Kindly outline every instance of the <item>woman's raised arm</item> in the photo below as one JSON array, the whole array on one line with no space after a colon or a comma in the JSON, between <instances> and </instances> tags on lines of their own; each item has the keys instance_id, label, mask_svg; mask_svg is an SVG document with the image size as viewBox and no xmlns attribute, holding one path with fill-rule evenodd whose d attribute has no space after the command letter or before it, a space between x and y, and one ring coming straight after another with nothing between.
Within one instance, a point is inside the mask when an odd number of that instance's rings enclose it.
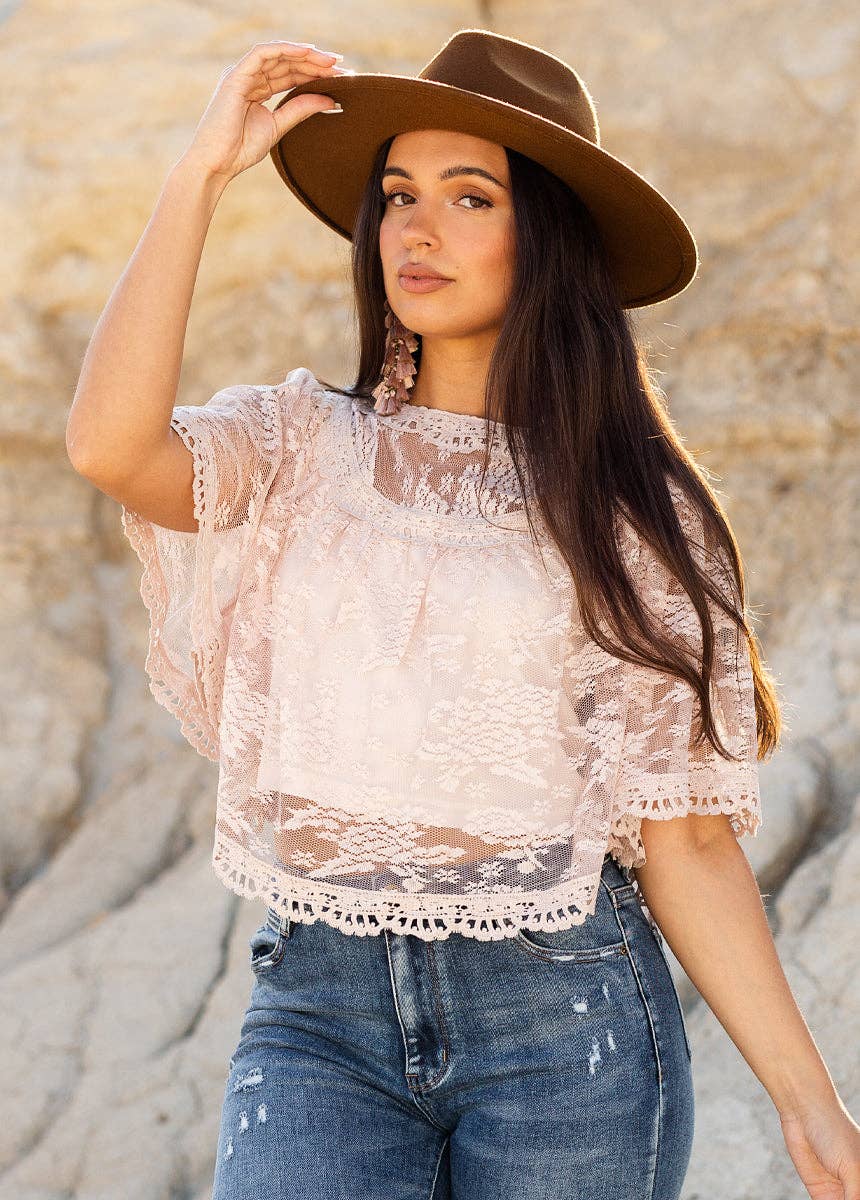
<instances>
[{"instance_id":1,"label":"woman's raised arm","mask_svg":"<svg viewBox=\"0 0 860 1200\"><path fill-rule=\"evenodd\" d=\"M262 160L286 131L310 115L332 107L332 98L318 93L302 93L273 113L262 102L307 80L342 73L334 55L300 43L280 41L256 45L237 63L225 69L188 149L169 172L152 216L99 319L85 355L66 429L67 452L73 467L103 491L131 507L158 514L163 523L194 530L190 455L169 424L177 394L187 322L203 247L214 210L226 186L237 174Z\"/></svg>"}]
</instances>

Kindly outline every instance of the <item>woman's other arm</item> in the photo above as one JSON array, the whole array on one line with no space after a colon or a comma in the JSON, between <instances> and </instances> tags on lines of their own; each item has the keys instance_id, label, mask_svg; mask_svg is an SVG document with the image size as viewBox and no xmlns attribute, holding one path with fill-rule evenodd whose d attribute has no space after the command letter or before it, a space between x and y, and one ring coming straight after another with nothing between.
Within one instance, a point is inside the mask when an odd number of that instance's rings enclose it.
<instances>
[{"instance_id":1,"label":"woman's other arm","mask_svg":"<svg viewBox=\"0 0 860 1200\"><path fill-rule=\"evenodd\" d=\"M770 1096L778 1111L788 1151L809 1194L819 1200L860 1200L860 1127L847 1112L793 995L781 965L754 873L725 815L692 815L670 820L642 820L641 835L647 862L633 871L649 909L679 962Z\"/></svg>"}]
</instances>

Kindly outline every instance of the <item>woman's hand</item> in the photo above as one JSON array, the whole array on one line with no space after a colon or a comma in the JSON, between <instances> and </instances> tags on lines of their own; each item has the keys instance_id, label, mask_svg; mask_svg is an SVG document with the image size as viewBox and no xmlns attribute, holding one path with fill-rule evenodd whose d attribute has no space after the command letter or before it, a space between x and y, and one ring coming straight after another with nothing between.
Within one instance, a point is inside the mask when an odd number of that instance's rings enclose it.
<instances>
[{"instance_id":1,"label":"woman's hand","mask_svg":"<svg viewBox=\"0 0 860 1200\"><path fill-rule=\"evenodd\" d=\"M255 45L240 60L223 71L216 89L197 127L191 145L182 157L183 162L192 161L208 174L229 180L262 160L284 133L312 114L333 108L333 97L315 93L304 93L288 101L273 112L262 102L307 80L351 73L337 64L338 55L302 43L275 41Z\"/></svg>"},{"instance_id":2,"label":"woman's hand","mask_svg":"<svg viewBox=\"0 0 860 1200\"><path fill-rule=\"evenodd\" d=\"M812 1200L860 1200L860 1129L837 1096L834 1100L807 1107L803 1111L789 1110L779 1113L784 1140L795 1167Z\"/></svg>"}]
</instances>

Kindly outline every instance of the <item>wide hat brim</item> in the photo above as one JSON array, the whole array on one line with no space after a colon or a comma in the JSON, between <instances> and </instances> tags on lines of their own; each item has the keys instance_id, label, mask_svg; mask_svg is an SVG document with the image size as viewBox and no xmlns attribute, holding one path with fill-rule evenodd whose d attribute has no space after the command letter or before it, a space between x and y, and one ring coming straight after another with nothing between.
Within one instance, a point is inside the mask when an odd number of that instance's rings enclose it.
<instances>
[{"instance_id":1,"label":"wide hat brim","mask_svg":"<svg viewBox=\"0 0 860 1200\"><path fill-rule=\"evenodd\" d=\"M421 129L443 129L471 134L506 146L537 161L569 185L589 209L599 229L626 308L644 307L678 294L693 280L698 267L696 240L677 211L662 194L633 169L597 144L553 121L506 102L435 80L376 73L309 80L288 91L275 108L304 92L324 93L343 105L343 112L331 117L317 113L300 121L271 148L270 155L282 180L307 209L341 236L351 241L355 220L379 146L391 136Z\"/></svg>"}]
</instances>

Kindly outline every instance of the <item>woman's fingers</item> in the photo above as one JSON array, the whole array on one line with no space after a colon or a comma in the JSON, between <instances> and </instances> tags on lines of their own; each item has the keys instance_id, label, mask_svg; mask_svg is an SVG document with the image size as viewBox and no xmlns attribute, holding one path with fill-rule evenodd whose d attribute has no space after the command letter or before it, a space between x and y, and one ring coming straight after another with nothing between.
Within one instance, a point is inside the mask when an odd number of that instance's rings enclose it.
<instances>
[{"instance_id":1,"label":"woman's fingers","mask_svg":"<svg viewBox=\"0 0 860 1200\"><path fill-rule=\"evenodd\" d=\"M254 85L250 85L246 91L247 98L252 101L263 101L280 92L285 91L309 80L325 78L334 78L338 74L350 74L345 68L338 71L315 68L306 70L293 66L285 71L278 71L266 72L261 80Z\"/></svg>"},{"instance_id":2,"label":"woman's fingers","mask_svg":"<svg viewBox=\"0 0 860 1200\"><path fill-rule=\"evenodd\" d=\"M271 81L286 82L293 78L300 76L308 78L329 78L351 73L348 69L336 64L325 66L317 66L313 64L293 63L285 66L276 66L268 68L261 67L255 74Z\"/></svg>"},{"instance_id":3,"label":"woman's fingers","mask_svg":"<svg viewBox=\"0 0 860 1200\"><path fill-rule=\"evenodd\" d=\"M260 66L269 67L281 63L304 61L321 66L343 59L342 55L338 56L336 52L323 50L303 44L283 41L257 44L240 60L240 64L254 68Z\"/></svg>"},{"instance_id":4,"label":"woman's fingers","mask_svg":"<svg viewBox=\"0 0 860 1200\"><path fill-rule=\"evenodd\" d=\"M302 43L277 41L256 44L240 59L222 72L218 85L198 125L187 156L198 162L209 173L229 179L260 161L271 149L274 135L281 136L301 120L332 107L331 97L303 94L289 99L274 112L265 108L266 101L307 81L355 73L340 66L341 55Z\"/></svg>"},{"instance_id":5,"label":"woman's fingers","mask_svg":"<svg viewBox=\"0 0 860 1200\"><path fill-rule=\"evenodd\" d=\"M268 88L271 94L288 89L305 80L318 77L331 77L352 72L339 65L343 57L332 52L315 50L296 43L285 42L281 43L264 43L254 47L234 67L238 80L245 80L249 99L256 100L252 92Z\"/></svg>"}]
</instances>

